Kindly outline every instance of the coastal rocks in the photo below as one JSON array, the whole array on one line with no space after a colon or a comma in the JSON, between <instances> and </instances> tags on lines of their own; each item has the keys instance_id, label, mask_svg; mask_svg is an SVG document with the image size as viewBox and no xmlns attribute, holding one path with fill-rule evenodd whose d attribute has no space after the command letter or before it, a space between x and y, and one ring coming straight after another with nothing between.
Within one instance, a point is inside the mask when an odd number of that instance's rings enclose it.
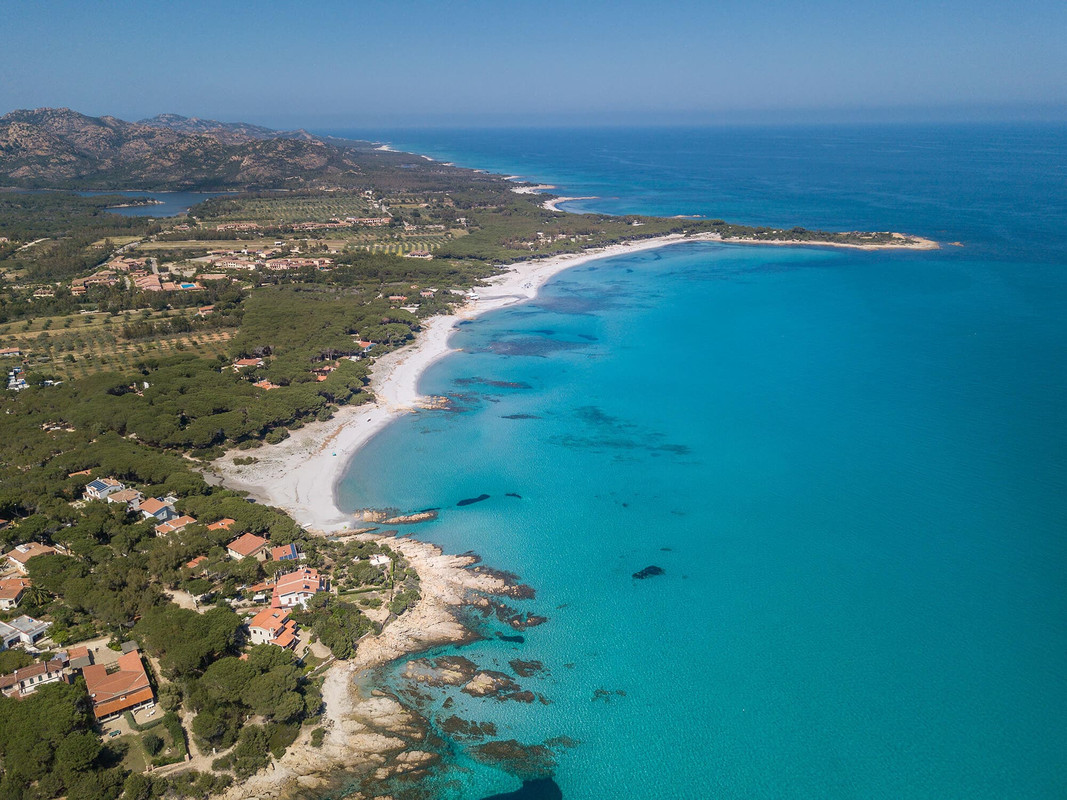
<instances>
[{"instance_id":1,"label":"coastal rocks","mask_svg":"<svg viewBox=\"0 0 1067 800\"><path fill-rule=\"evenodd\" d=\"M367 508L354 512L354 516L365 522L374 523L384 523L386 519L397 515L397 509L373 509Z\"/></svg>"},{"instance_id":2,"label":"coastal rocks","mask_svg":"<svg viewBox=\"0 0 1067 800\"><path fill-rule=\"evenodd\" d=\"M524 678L542 674L546 671L542 662L534 660L532 661L524 661L517 659L509 660L509 665L518 676Z\"/></svg>"},{"instance_id":3,"label":"coastal rocks","mask_svg":"<svg viewBox=\"0 0 1067 800\"><path fill-rule=\"evenodd\" d=\"M544 745L528 745L512 740L494 741L472 747L470 751L472 756L480 762L503 769L525 780L542 779L550 776L555 765L555 760L552 751Z\"/></svg>"},{"instance_id":4,"label":"coastal rocks","mask_svg":"<svg viewBox=\"0 0 1067 800\"><path fill-rule=\"evenodd\" d=\"M403 673L405 678L434 687L451 686L457 686L467 683L474 677L478 670L477 666L470 660L460 656L447 656L432 660L423 658L408 662Z\"/></svg>"},{"instance_id":5,"label":"coastal rocks","mask_svg":"<svg viewBox=\"0 0 1067 800\"><path fill-rule=\"evenodd\" d=\"M506 694L518 692L522 689L511 677L504 673L490 670L477 673L463 688L462 692L474 697L492 697L498 699L503 699Z\"/></svg>"},{"instance_id":6,"label":"coastal rocks","mask_svg":"<svg viewBox=\"0 0 1067 800\"><path fill-rule=\"evenodd\" d=\"M493 578L503 583L503 588L496 594L505 595L514 599L529 600L535 599L536 593L534 589L528 585L519 582L519 576L511 572L498 570L483 566L473 568L473 572Z\"/></svg>"},{"instance_id":7,"label":"coastal rocks","mask_svg":"<svg viewBox=\"0 0 1067 800\"><path fill-rule=\"evenodd\" d=\"M462 499L456 503L457 507L463 507L478 503L490 499L491 496L487 494L482 494L477 497Z\"/></svg>"},{"instance_id":8,"label":"coastal rocks","mask_svg":"<svg viewBox=\"0 0 1067 800\"><path fill-rule=\"evenodd\" d=\"M650 565L636 572L631 576L635 579L642 580L651 577L663 575L665 572L663 568L654 565Z\"/></svg>"},{"instance_id":9,"label":"coastal rocks","mask_svg":"<svg viewBox=\"0 0 1067 800\"><path fill-rule=\"evenodd\" d=\"M523 631L531 627L535 627L544 624L548 622L548 617L527 613L519 614L507 619L507 623L516 630Z\"/></svg>"},{"instance_id":10,"label":"coastal rocks","mask_svg":"<svg viewBox=\"0 0 1067 800\"><path fill-rule=\"evenodd\" d=\"M441 730L453 738L474 739L482 739L498 735L496 725L490 722L479 723L475 721L464 720L453 715L441 722Z\"/></svg>"},{"instance_id":11,"label":"coastal rocks","mask_svg":"<svg viewBox=\"0 0 1067 800\"><path fill-rule=\"evenodd\" d=\"M383 524L390 525L415 524L438 519L439 513L437 509L427 509L427 510L405 515L398 515L383 520Z\"/></svg>"},{"instance_id":12,"label":"coastal rocks","mask_svg":"<svg viewBox=\"0 0 1067 800\"><path fill-rule=\"evenodd\" d=\"M410 750L399 754L392 758L387 765L378 768L374 774L374 780L385 781L403 775L411 777L413 773L425 772L431 766L441 759L439 755L433 753L416 750Z\"/></svg>"}]
</instances>

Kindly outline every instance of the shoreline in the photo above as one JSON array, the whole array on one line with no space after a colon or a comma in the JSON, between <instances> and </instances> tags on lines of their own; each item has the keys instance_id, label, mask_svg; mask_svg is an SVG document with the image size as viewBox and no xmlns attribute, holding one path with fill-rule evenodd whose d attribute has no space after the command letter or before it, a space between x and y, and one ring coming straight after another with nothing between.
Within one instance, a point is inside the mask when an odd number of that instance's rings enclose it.
<instances>
[{"instance_id":1,"label":"shoreline","mask_svg":"<svg viewBox=\"0 0 1067 800\"><path fill-rule=\"evenodd\" d=\"M232 449L213 463L213 470L227 488L243 492L258 501L281 508L307 529L323 533L334 533L356 526L359 519L337 507L335 490L355 454L393 419L429 406L431 400L418 392L418 380L428 367L455 351L448 342L457 323L534 298L542 285L562 271L599 259L692 241L719 241L710 234L690 237L674 234L510 265L506 271L487 280L489 285L477 289L478 297L453 313L429 318L413 343L379 357L373 365L369 387L376 398L373 402L343 407L328 421L308 423L280 443L249 450ZM232 459L250 456L259 459L252 465L235 465Z\"/></svg>"},{"instance_id":2,"label":"shoreline","mask_svg":"<svg viewBox=\"0 0 1067 800\"><path fill-rule=\"evenodd\" d=\"M418 392L418 381L427 368L456 350L448 344L457 323L534 298L541 286L561 272L595 260L688 242L719 242L725 244L824 247L871 251L892 249L931 250L941 247L936 241L897 233L900 243L850 243L742 238L724 239L714 232L690 236L673 234L512 264L477 290L477 298L450 314L428 318L414 342L379 357L373 364L369 388L376 399L370 403L341 407L329 421L308 423L281 443L244 451L232 449L213 463L213 470L227 488L242 491L258 501L281 508L308 530L330 534L353 527L360 520L337 507L336 489L354 455L392 420L430 405L430 399ZM232 459L252 455L258 462L238 467Z\"/></svg>"},{"instance_id":3,"label":"shoreline","mask_svg":"<svg viewBox=\"0 0 1067 800\"><path fill-rule=\"evenodd\" d=\"M362 638L353 659L335 662L326 669L323 687L325 739L320 747L312 746L310 730L304 730L282 758L222 795L227 800L319 797L353 781L368 789L397 777L416 781L428 775L442 759L428 740L428 721L406 701L374 687L374 671L389 663L443 645L462 645L478 637L456 613L462 606L489 607L494 597L508 596L514 586L493 572L473 569L477 557L448 555L435 545L390 533L359 533L368 539L381 539L402 553L420 577L421 598L415 606L386 625L378 635ZM335 489L359 451L392 420L432 405L418 390L418 381L428 367L455 351L449 342L457 323L535 298L542 285L561 272L603 258L690 242L844 247L858 249L937 249L937 242L898 234L900 244L861 244L743 239L724 240L716 233L693 235L673 234L512 264L476 290L476 298L451 314L429 318L413 343L378 358L373 365L370 382L374 402L341 408L330 421L309 423L281 443L247 451L231 450L214 462L213 472L227 488L239 490L264 503L282 508L313 535L323 536L360 526L362 520L339 509ZM252 454L259 460L253 465L235 466L233 458Z\"/></svg>"}]
</instances>

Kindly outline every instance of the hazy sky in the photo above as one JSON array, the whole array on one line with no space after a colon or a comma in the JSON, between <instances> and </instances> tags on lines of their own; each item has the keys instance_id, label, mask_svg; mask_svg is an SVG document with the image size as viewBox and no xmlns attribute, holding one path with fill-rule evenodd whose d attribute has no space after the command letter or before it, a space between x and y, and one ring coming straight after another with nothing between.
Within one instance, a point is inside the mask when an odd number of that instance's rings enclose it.
<instances>
[{"instance_id":1,"label":"hazy sky","mask_svg":"<svg viewBox=\"0 0 1067 800\"><path fill-rule=\"evenodd\" d=\"M95 115L108 113L134 119L166 112L286 126L327 127L424 124L653 123L755 120L1067 117L1067 2L1048 0L873 0L709 0L705 2L460 0L356 0L321 2L5 0L0 4L0 113L22 107L67 106Z\"/></svg>"}]
</instances>

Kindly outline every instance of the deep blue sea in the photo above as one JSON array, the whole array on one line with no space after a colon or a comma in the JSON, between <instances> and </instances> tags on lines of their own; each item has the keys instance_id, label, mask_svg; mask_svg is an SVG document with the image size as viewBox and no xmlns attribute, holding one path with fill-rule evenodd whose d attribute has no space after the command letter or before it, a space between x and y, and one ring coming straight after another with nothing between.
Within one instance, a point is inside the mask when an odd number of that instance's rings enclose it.
<instances>
[{"instance_id":1,"label":"deep blue sea","mask_svg":"<svg viewBox=\"0 0 1067 800\"><path fill-rule=\"evenodd\" d=\"M359 453L337 491L346 507L442 508L440 519L413 532L454 552L477 551L490 566L517 572L538 591L536 600L518 605L551 618L518 643L491 638L460 650L482 666L507 671L509 659L542 660L547 673L518 681L552 704L500 702L439 694L427 709L436 723L449 714L497 724L498 738L550 744L562 798L1060 798L1067 790L1067 129L1048 127L894 127L858 128L350 132L460 164L555 184L560 194L597 196L571 210L706 215L743 223L905 231L963 245L907 254L691 243L599 261L561 273L532 302L480 317L455 333L456 354L430 368L420 386L425 393L453 396L461 411L424 411L396 421ZM473 800L520 788L518 776L471 760L467 743L445 739L449 765L433 788L442 799ZM652 564L665 574L637 581L631 575ZM457 501L483 494L490 499L458 508Z\"/></svg>"}]
</instances>

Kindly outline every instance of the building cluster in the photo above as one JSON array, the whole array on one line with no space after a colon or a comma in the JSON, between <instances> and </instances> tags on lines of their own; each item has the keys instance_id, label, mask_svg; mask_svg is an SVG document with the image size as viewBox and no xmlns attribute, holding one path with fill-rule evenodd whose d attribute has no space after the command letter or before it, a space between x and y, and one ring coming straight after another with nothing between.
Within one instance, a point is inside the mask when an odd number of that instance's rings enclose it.
<instances>
[{"instance_id":1,"label":"building cluster","mask_svg":"<svg viewBox=\"0 0 1067 800\"><path fill-rule=\"evenodd\" d=\"M306 257L291 255L279 255L277 250L262 250L256 251L243 250L239 251L220 251L211 253L205 260L211 267L219 269L252 271L258 269L281 271L306 268L325 270L333 266L333 260L322 256ZM214 275L200 274L200 280L216 280L228 277L222 274Z\"/></svg>"},{"instance_id":2,"label":"building cluster","mask_svg":"<svg viewBox=\"0 0 1067 800\"><path fill-rule=\"evenodd\" d=\"M123 648L123 654L110 664L97 664L91 651L84 647L78 647L57 653L51 660L32 664L7 675L0 676L0 692L10 698L21 699L36 692L43 685L61 682L72 683L78 674L83 676L96 720L106 722L122 714L153 706L155 697L139 651L133 643L127 643Z\"/></svg>"}]
</instances>

